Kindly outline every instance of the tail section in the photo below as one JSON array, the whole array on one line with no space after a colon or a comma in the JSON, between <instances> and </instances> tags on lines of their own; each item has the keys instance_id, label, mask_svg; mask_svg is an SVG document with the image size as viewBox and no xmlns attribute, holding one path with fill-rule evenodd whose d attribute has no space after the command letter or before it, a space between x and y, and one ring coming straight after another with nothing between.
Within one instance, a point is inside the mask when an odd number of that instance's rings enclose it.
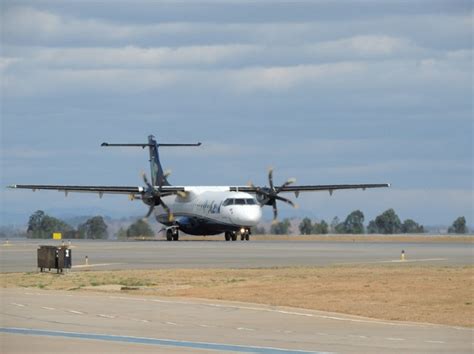
<instances>
[{"instance_id":1,"label":"tail section","mask_svg":"<svg viewBox=\"0 0 474 354\"><path fill-rule=\"evenodd\" d=\"M101 144L101 146L110 147L114 147L118 146L123 147L141 147L143 148L148 147L149 149L150 162L152 185L156 186L169 186L170 184L167 179L160 162L158 149L160 146L171 147L196 146L200 146L202 143L188 144L158 144L155 139L154 135L148 135L148 143L128 144L112 144L105 142Z\"/></svg>"},{"instance_id":2,"label":"tail section","mask_svg":"<svg viewBox=\"0 0 474 354\"><path fill-rule=\"evenodd\" d=\"M165 175L162 167L160 162L158 150L159 145L157 143L153 135L148 135L148 142L150 159L151 177L152 181L152 185L157 186L163 185L164 186L169 186L170 184L167 179Z\"/></svg>"}]
</instances>

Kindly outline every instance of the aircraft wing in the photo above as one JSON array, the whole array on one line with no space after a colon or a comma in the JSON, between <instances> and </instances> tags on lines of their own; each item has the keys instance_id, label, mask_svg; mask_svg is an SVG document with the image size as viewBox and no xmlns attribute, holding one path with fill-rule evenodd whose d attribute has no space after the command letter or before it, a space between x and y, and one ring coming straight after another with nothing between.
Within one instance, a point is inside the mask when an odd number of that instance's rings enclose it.
<instances>
[{"instance_id":1,"label":"aircraft wing","mask_svg":"<svg viewBox=\"0 0 474 354\"><path fill-rule=\"evenodd\" d=\"M281 192L292 192L298 194L301 192L320 191L328 191L331 193L336 190L359 189L377 188L390 187L390 184L348 184L326 185L289 185L281 187L275 187ZM266 190L264 189L268 187L248 186L237 186L233 187L230 187L230 191L238 191L252 193L257 193L261 190Z\"/></svg>"},{"instance_id":2,"label":"aircraft wing","mask_svg":"<svg viewBox=\"0 0 474 354\"><path fill-rule=\"evenodd\" d=\"M96 193L101 196L104 194L123 194L132 196L145 194L146 187L120 186L88 186L66 185L12 185L8 188L21 189L29 189L34 191L39 190L53 190L65 192L65 194L72 192L92 193ZM160 188L162 197L169 194L174 194L181 191L184 191L184 187L164 186Z\"/></svg>"}]
</instances>

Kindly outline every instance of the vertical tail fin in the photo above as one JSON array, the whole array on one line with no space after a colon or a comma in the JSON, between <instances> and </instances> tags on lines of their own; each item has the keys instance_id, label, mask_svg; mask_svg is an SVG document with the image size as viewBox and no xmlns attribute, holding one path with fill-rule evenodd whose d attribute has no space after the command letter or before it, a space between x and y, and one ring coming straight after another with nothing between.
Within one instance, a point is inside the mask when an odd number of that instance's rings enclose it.
<instances>
[{"instance_id":1,"label":"vertical tail fin","mask_svg":"<svg viewBox=\"0 0 474 354\"><path fill-rule=\"evenodd\" d=\"M149 135L148 138L150 162L152 185L157 186L161 185L166 186L170 185L165 175L162 167L160 162L158 150L159 145L156 141L154 135Z\"/></svg>"},{"instance_id":2,"label":"vertical tail fin","mask_svg":"<svg viewBox=\"0 0 474 354\"><path fill-rule=\"evenodd\" d=\"M140 143L136 144L124 143L119 144L113 143L113 144L105 142L101 144L101 146L110 147L143 147L141 148L149 147L150 163L152 183L153 186L168 186L170 185L167 179L160 162L158 150L160 146L176 147L191 146L200 146L202 143L182 144L158 144L155 139L154 135L148 135L148 143Z\"/></svg>"}]
</instances>

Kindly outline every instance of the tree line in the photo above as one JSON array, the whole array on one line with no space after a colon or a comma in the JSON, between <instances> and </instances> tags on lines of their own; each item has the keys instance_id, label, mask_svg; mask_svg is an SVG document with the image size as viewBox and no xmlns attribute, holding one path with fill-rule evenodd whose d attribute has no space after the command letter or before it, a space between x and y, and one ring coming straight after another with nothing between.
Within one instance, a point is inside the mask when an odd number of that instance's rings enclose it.
<instances>
[{"instance_id":1,"label":"tree line","mask_svg":"<svg viewBox=\"0 0 474 354\"><path fill-rule=\"evenodd\" d=\"M364 222L365 217L362 211L356 210L352 212L341 222L338 217L333 218L329 225L324 219L319 222L313 222L310 218L306 217L302 220L298 226L299 233L302 235L319 234L366 234L416 234L425 232L424 226L411 219L406 219L402 222L399 217L393 209L388 209L369 222L366 228ZM468 233L465 217L461 216L456 219L448 230L449 234L464 234ZM272 234L289 234L291 226L289 219L284 219L283 221L272 224L269 231ZM264 227L260 226L253 229L255 234L264 234L268 231Z\"/></svg>"},{"instance_id":2,"label":"tree line","mask_svg":"<svg viewBox=\"0 0 474 354\"><path fill-rule=\"evenodd\" d=\"M411 219L407 219L402 222L393 209L388 209L369 222L366 228L364 222L365 217L362 211L356 210L352 212L341 222L338 217L333 218L330 224L323 220L314 223L310 218L306 217L301 221L298 227L300 234L304 235L317 234L394 234L405 234L424 233L424 227ZM27 237L31 238L50 239L55 232L61 232L64 239L105 239L109 238L108 227L102 216L95 216L87 220L76 228L57 218L47 215L43 210L38 210L29 217L27 232ZM118 230L117 237L123 239L137 237L154 237L155 233L146 221L139 219L126 228L122 227ZM468 230L465 217L461 216L456 219L448 229L449 234L467 234ZM269 231L272 234L289 234L291 226L289 218L272 224ZM262 226L257 226L251 231L255 234L266 234L267 230Z\"/></svg>"},{"instance_id":3,"label":"tree line","mask_svg":"<svg viewBox=\"0 0 474 354\"><path fill-rule=\"evenodd\" d=\"M53 233L62 233L63 239L107 239L109 236L108 227L102 216L95 216L90 218L83 223L79 225L76 229L62 220L48 215L43 210L38 210L31 215L28 222L27 234L27 238L50 239ZM154 233L149 224L140 218L126 229L121 228L118 233L118 237L125 237L154 236Z\"/></svg>"}]
</instances>

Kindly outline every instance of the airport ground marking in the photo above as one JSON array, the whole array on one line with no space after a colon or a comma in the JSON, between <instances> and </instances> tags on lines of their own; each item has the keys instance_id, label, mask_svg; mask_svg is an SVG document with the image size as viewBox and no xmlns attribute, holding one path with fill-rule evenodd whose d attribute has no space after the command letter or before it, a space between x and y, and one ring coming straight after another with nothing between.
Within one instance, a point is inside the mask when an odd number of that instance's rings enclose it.
<instances>
[{"instance_id":1,"label":"airport ground marking","mask_svg":"<svg viewBox=\"0 0 474 354\"><path fill-rule=\"evenodd\" d=\"M384 338L387 340L394 341L403 341L406 339L402 338L388 337Z\"/></svg>"},{"instance_id":2,"label":"airport ground marking","mask_svg":"<svg viewBox=\"0 0 474 354\"><path fill-rule=\"evenodd\" d=\"M270 347L251 346L227 344L208 342L200 342L140 337L103 334L59 331L34 329L30 328L0 327L0 332L4 333L15 334L41 336L58 337L78 339L95 340L139 344L197 349L202 349L220 351L225 351L242 353L277 354L307 354L311 353L316 354L323 354L329 352L311 351L289 349Z\"/></svg>"},{"instance_id":3,"label":"airport ground marking","mask_svg":"<svg viewBox=\"0 0 474 354\"><path fill-rule=\"evenodd\" d=\"M55 310L55 308L43 306L40 308L47 310L51 310L49 311Z\"/></svg>"},{"instance_id":4,"label":"airport ground marking","mask_svg":"<svg viewBox=\"0 0 474 354\"><path fill-rule=\"evenodd\" d=\"M180 300L175 301L171 300L137 298L120 296L110 296L109 298L122 300L143 301L149 301L168 304L193 305L207 306L217 308L223 308L247 310L256 311L285 314L286 315L301 316L326 319L340 321L346 321L360 323L367 323L385 325L404 327L415 327L438 326L437 324L423 323L406 323L389 322L381 320L359 317L361 318L341 317L334 315L325 315L313 313L307 313L296 311L281 310L263 307L247 306L242 306L222 304L203 302L182 301ZM459 329L465 329L467 328L442 325L443 326Z\"/></svg>"},{"instance_id":5,"label":"airport ground marking","mask_svg":"<svg viewBox=\"0 0 474 354\"><path fill-rule=\"evenodd\" d=\"M89 264L77 265L73 265L72 268L82 268L97 267L113 265L119 265L124 263L101 263L99 264Z\"/></svg>"},{"instance_id":6,"label":"airport ground marking","mask_svg":"<svg viewBox=\"0 0 474 354\"><path fill-rule=\"evenodd\" d=\"M447 342L442 341L432 340L426 340L425 343L441 344L445 344Z\"/></svg>"},{"instance_id":7,"label":"airport ground marking","mask_svg":"<svg viewBox=\"0 0 474 354\"><path fill-rule=\"evenodd\" d=\"M25 307L25 305L24 304L16 303L12 303L10 304L18 307Z\"/></svg>"},{"instance_id":8,"label":"airport ground marking","mask_svg":"<svg viewBox=\"0 0 474 354\"><path fill-rule=\"evenodd\" d=\"M81 315L85 313L79 311L73 310L66 310L71 313Z\"/></svg>"}]
</instances>

